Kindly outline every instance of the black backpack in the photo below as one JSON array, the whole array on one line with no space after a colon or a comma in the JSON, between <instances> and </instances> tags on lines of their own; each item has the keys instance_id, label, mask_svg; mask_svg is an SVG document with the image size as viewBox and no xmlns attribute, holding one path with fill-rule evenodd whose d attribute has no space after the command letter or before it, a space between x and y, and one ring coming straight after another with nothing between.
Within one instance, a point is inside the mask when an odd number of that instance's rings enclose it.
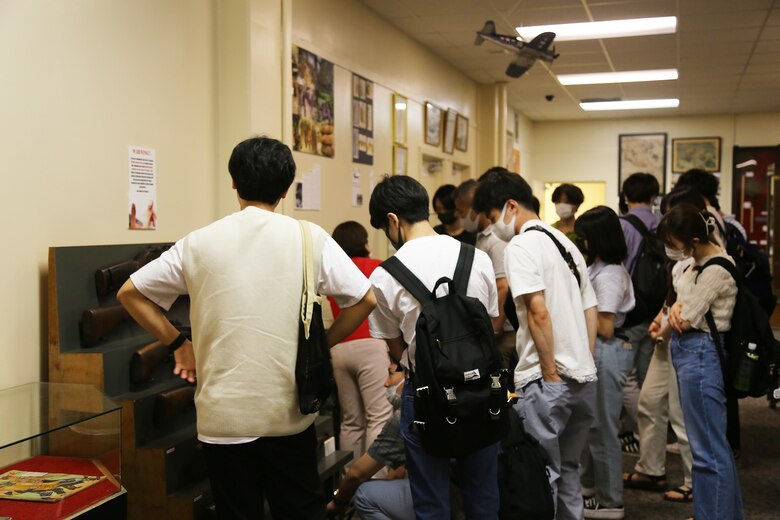
<instances>
[{"instance_id":1,"label":"black backpack","mask_svg":"<svg viewBox=\"0 0 780 520\"><path fill-rule=\"evenodd\" d=\"M506 432L508 426L507 411L507 372L501 369L500 355L495 342L491 321L483 304L478 299L466 296L467 288L475 251L473 246L461 242L459 256L453 279L441 276L431 292L396 256L390 258L380 265L416 298L422 307L416 325L416 349L414 370L409 373L414 390L414 422L424 450L432 456L451 458L467 454L499 441ZM446 296L438 297L435 292L442 285L447 285L449 290Z\"/></svg>"},{"instance_id":2,"label":"black backpack","mask_svg":"<svg viewBox=\"0 0 780 520\"><path fill-rule=\"evenodd\" d=\"M772 277L768 255L762 251L754 244L750 243L736 226L728 221L724 221L725 229L721 225L718 219L714 219L717 226L725 241L725 248L728 254L734 259L738 272L742 275L744 283L758 300L767 315L771 316L774 311L777 302L777 298L772 289Z\"/></svg>"},{"instance_id":3,"label":"black backpack","mask_svg":"<svg viewBox=\"0 0 780 520\"><path fill-rule=\"evenodd\" d=\"M697 277L703 270L712 265L717 265L726 269L736 282L738 290L732 318L730 331L725 333L725 346L721 344L716 325L710 310L706 315L707 323L719 353L724 375L724 382L737 397L759 397L767 395L775 388L778 380L778 360L779 344L775 339L768 317L755 297L746 286L742 278L733 264L723 257L714 257L701 266L693 268L697 271ZM748 352L757 357L755 368L746 391L734 389L734 382L740 369L740 366ZM755 344L755 350L749 351L748 344Z\"/></svg>"},{"instance_id":4,"label":"black backpack","mask_svg":"<svg viewBox=\"0 0 780 520\"><path fill-rule=\"evenodd\" d=\"M553 491L549 481L550 476L547 469L548 457L545 451L534 437L526 432L523 426L523 419L511 408L509 414L510 427L509 433L501 443L498 464L498 478L500 498L499 520L515 520L519 519L552 520L555 516L555 507Z\"/></svg>"},{"instance_id":5,"label":"black backpack","mask_svg":"<svg viewBox=\"0 0 780 520\"><path fill-rule=\"evenodd\" d=\"M628 313L625 320L624 327L630 327L654 319L661 309L667 296L667 284L668 274L666 268L667 259L663 242L654 234L650 232L641 220L637 216L629 214L619 217L629 223L642 235L642 240L631 278L636 302L634 309Z\"/></svg>"}]
</instances>

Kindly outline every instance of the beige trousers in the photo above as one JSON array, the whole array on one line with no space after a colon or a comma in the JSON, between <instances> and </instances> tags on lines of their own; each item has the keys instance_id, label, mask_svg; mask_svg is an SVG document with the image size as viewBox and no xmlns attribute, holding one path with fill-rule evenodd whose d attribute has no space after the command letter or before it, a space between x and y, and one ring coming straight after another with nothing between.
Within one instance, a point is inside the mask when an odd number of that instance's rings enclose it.
<instances>
[{"instance_id":1,"label":"beige trousers","mask_svg":"<svg viewBox=\"0 0 780 520\"><path fill-rule=\"evenodd\" d=\"M353 462L363 455L379 434L385 423L392 417L392 406L388 400L384 384L388 376L389 359L386 341L369 338L340 343L330 350L341 410L340 449L353 451Z\"/></svg>"},{"instance_id":2,"label":"beige trousers","mask_svg":"<svg viewBox=\"0 0 780 520\"><path fill-rule=\"evenodd\" d=\"M666 444L668 423L670 422L677 437L683 464L684 482L685 486L692 486L691 474L692 464L692 456L683 419L676 374L672 364L668 341L655 347L639 397L637 422L640 438L640 457L635 467L636 471L653 476L665 475Z\"/></svg>"}]
</instances>

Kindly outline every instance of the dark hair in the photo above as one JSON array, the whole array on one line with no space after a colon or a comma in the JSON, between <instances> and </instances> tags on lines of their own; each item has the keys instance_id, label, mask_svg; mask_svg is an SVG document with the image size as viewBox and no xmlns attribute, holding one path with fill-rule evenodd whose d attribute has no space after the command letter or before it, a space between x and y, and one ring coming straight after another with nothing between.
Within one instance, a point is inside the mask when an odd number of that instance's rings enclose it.
<instances>
[{"instance_id":1,"label":"dark hair","mask_svg":"<svg viewBox=\"0 0 780 520\"><path fill-rule=\"evenodd\" d=\"M396 176L385 176L381 182L377 184L372 193L369 204L370 222L371 226L377 229L384 229L388 224L387 213L394 213L401 219L410 224L428 220L429 216L429 202L428 195L424 187L416 180L407 176L400 175Z\"/></svg>"},{"instance_id":2,"label":"dark hair","mask_svg":"<svg viewBox=\"0 0 780 520\"><path fill-rule=\"evenodd\" d=\"M494 209L501 210L508 199L513 200L527 209L533 211L534 207L533 194L529 184L519 175L504 169L487 174L482 176L475 193L472 207L476 212L487 213Z\"/></svg>"},{"instance_id":3,"label":"dark hair","mask_svg":"<svg viewBox=\"0 0 780 520\"><path fill-rule=\"evenodd\" d=\"M439 187L434 194L432 201L435 209L436 201L439 201L446 210L451 211L455 210L454 195L456 188L453 184L446 184Z\"/></svg>"},{"instance_id":4,"label":"dark hair","mask_svg":"<svg viewBox=\"0 0 780 520\"><path fill-rule=\"evenodd\" d=\"M627 248L619 218L615 211L605 206L597 206L590 209L577 218L573 226L579 242L587 241L586 255L589 263L599 259L608 264L621 264L627 256Z\"/></svg>"},{"instance_id":5,"label":"dark hair","mask_svg":"<svg viewBox=\"0 0 780 520\"><path fill-rule=\"evenodd\" d=\"M584 201L584 194L580 188L572 184L564 183L555 188L552 194L552 203L558 203L564 195L570 204L577 206L581 205Z\"/></svg>"},{"instance_id":6,"label":"dark hair","mask_svg":"<svg viewBox=\"0 0 780 520\"><path fill-rule=\"evenodd\" d=\"M347 221L338 225L333 232L332 237L350 258L357 257L367 257L369 253L367 248L368 238L367 230L359 223L354 221Z\"/></svg>"},{"instance_id":7,"label":"dark hair","mask_svg":"<svg viewBox=\"0 0 780 520\"><path fill-rule=\"evenodd\" d=\"M653 199L659 194L660 188L658 180L652 175L648 173L640 173L633 173L625 180L622 187L624 195L628 202L635 203L652 203Z\"/></svg>"},{"instance_id":8,"label":"dark hair","mask_svg":"<svg viewBox=\"0 0 780 520\"><path fill-rule=\"evenodd\" d=\"M678 187L689 186L694 188L704 196L715 209L720 209L719 203L717 199L719 184L718 178L713 174L700 169L690 169L680 176L675 186Z\"/></svg>"},{"instance_id":9,"label":"dark hair","mask_svg":"<svg viewBox=\"0 0 780 520\"><path fill-rule=\"evenodd\" d=\"M233 150L228 165L229 172L236 185L239 197L245 200L274 204L287 191L295 178L296 166L289 148L278 140L265 137L253 137L238 144Z\"/></svg>"},{"instance_id":10,"label":"dark hair","mask_svg":"<svg viewBox=\"0 0 780 520\"><path fill-rule=\"evenodd\" d=\"M486 170L476 181L480 182L485 178L491 174L498 172L514 173L510 171L507 168L499 166L495 166Z\"/></svg>"},{"instance_id":11,"label":"dark hair","mask_svg":"<svg viewBox=\"0 0 780 520\"><path fill-rule=\"evenodd\" d=\"M467 196L472 195L478 184L476 180L472 179L468 179L459 185L455 190L453 197L456 200Z\"/></svg>"},{"instance_id":12,"label":"dark hair","mask_svg":"<svg viewBox=\"0 0 780 520\"><path fill-rule=\"evenodd\" d=\"M706 215L693 205L688 203L680 203L669 209L662 219L657 230L657 235L667 246L673 246L672 238L676 239L682 243L687 250L693 248L693 239L699 239L700 243L714 242L711 236L714 231L714 224L708 222Z\"/></svg>"},{"instance_id":13,"label":"dark hair","mask_svg":"<svg viewBox=\"0 0 780 520\"><path fill-rule=\"evenodd\" d=\"M622 216L628 213L629 209L623 192L622 191L619 193L618 208L619 212Z\"/></svg>"},{"instance_id":14,"label":"dark hair","mask_svg":"<svg viewBox=\"0 0 780 520\"><path fill-rule=\"evenodd\" d=\"M532 201L533 209L534 213L538 215L540 212L540 200L535 196L533 196Z\"/></svg>"},{"instance_id":15,"label":"dark hair","mask_svg":"<svg viewBox=\"0 0 780 520\"><path fill-rule=\"evenodd\" d=\"M661 204L661 209L662 213L666 213L670 209L680 204L685 203L693 205L701 212L706 211L706 202L703 196L694 188L690 186L684 186L682 187L676 186L673 190L664 197Z\"/></svg>"}]
</instances>

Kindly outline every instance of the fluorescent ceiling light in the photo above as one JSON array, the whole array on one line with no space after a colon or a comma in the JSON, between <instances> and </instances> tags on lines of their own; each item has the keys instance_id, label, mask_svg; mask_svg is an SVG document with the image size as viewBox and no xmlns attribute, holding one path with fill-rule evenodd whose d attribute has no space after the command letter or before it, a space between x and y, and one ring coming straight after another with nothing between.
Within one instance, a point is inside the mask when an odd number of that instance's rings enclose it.
<instances>
[{"instance_id":1,"label":"fluorescent ceiling light","mask_svg":"<svg viewBox=\"0 0 780 520\"><path fill-rule=\"evenodd\" d=\"M516 31L524 40L529 41L540 34L546 32L554 32L556 36L555 41L567 41L653 35L675 33L678 19L674 16L669 17L661 17L578 23L520 27L516 27Z\"/></svg>"},{"instance_id":2,"label":"fluorescent ceiling light","mask_svg":"<svg viewBox=\"0 0 780 520\"><path fill-rule=\"evenodd\" d=\"M557 75L558 81L563 85L583 85L598 84L619 83L642 82L673 80L678 79L678 73L677 69L660 69L656 70L632 71L597 73L575 74L561 74Z\"/></svg>"},{"instance_id":3,"label":"fluorescent ceiling light","mask_svg":"<svg viewBox=\"0 0 780 520\"><path fill-rule=\"evenodd\" d=\"M588 111L619 110L645 109L664 108L675 108L679 106L679 99L648 99L644 100L627 100L609 101L587 102L581 102L580 106L583 110Z\"/></svg>"}]
</instances>

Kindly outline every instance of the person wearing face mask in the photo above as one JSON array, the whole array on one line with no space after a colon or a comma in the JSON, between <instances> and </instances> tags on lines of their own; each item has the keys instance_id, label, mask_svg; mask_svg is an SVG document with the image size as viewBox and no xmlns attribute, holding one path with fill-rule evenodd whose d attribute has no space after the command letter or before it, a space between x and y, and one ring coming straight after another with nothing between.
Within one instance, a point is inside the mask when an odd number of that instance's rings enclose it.
<instances>
[{"instance_id":1,"label":"person wearing face mask","mask_svg":"<svg viewBox=\"0 0 780 520\"><path fill-rule=\"evenodd\" d=\"M505 242L496 237L492 230L491 224L485 215L474 211L472 207L473 197L477 187L477 181L470 179L458 186L454 194L456 215L460 220L461 225L466 231L475 232L477 237L475 247L483 251L490 257L495 272L498 300L499 315L491 321L501 355L504 368L513 369L515 356L515 329L507 318L507 312L514 312L514 305L510 310L506 309L508 286L504 264Z\"/></svg>"},{"instance_id":2,"label":"person wearing face mask","mask_svg":"<svg viewBox=\"0 0 780 520\"><path fill-rule=\"evenodd\" d=\"M551 225L566 235L571 241L576 243L576 233L574 228L575 222L575 215L580 206L584 201L584 194L580 188L572 184L564 183L555 188L552 195L552 201L555 205L555 210L559 220Z\"/></svg>"},{"instance_id":3,"label":"person wearing face mask","mask_svg":"<svg viewBox=\"0 0 780 520\"><path fill-rule=\"evenodd\" d=\"M331 349L334 379L336 383L341 415L339 438L340 449L353 451L353 461L358 459L372 443L392 414L392 409L385 397L383 384L387 368L387 344L383 340L370 337L367 318L353 333ZM367 231L360 223L352 221L340 223L333 231L332 237L365 276L369 277L381 261L370 257ZM333 298L329 299L334 318L340 314L341 309Z\"/></svg>"},{"instance_id":4,"label":"person wearing face mask","mask_svg":"<svg viewBox=\"0 0 780 520\"><path fill-rule=\"evenodd\" d=\"M698 269L714 257L721 257L733 262L713 236L716 228L713 217L702 214L694 205L683 203L675 206L665 214L659 226L658 234L667 248L667 255L672 259L678 259L672 278L677 297L669 311L668 320L671 327L670 351L679 384L680 399L693 458L692 478L695 518L739 520L743 518L742 500L735 462L727 437L727 400L721 364L716 344L709 331L706 315L710 312L720 335L729 330L737 293L736 283L727 270L716 264L704 269Z\"/></svg>"},{"instance_id":5,"label":"person wearing face mask","mask_svg":"<svg viewBox=\"0 0 780 520\"><path fill-rule=\"evenodd\" d=\"M474 208L493 222L493 232L508 243L505 256L506 270L511 291L517 308L518 327L516 345L519 361L513 373L518 401L515 408L524 421L525 430L535 437L548 454L553 488L556 498L556 518L560 520L582 519L585 515L578 466L595 416L597 375L593 357L598 321L597 298L588 276L585 259L574 244L560 231L541 221L535 212L531 187L518 175L503 170L486 175L480 182L474 197Z\"/></svg>"},{"instance_id":6,"label":"person wearing face mask","mask_svg":"<svg viewBox=\"0 0 780 520\"><path fill-rule=\"evenodd\" d=\"M433 208L440 223L433 228L439 234L448 235L460 241L471 245L475 245L476 239L476 232L471 225L469 230L463 227L464 220L459 218L456 213L455 200L455 195L456 187L450 183L437 188L432 200Z\"/></svg>"}]
</instances>

